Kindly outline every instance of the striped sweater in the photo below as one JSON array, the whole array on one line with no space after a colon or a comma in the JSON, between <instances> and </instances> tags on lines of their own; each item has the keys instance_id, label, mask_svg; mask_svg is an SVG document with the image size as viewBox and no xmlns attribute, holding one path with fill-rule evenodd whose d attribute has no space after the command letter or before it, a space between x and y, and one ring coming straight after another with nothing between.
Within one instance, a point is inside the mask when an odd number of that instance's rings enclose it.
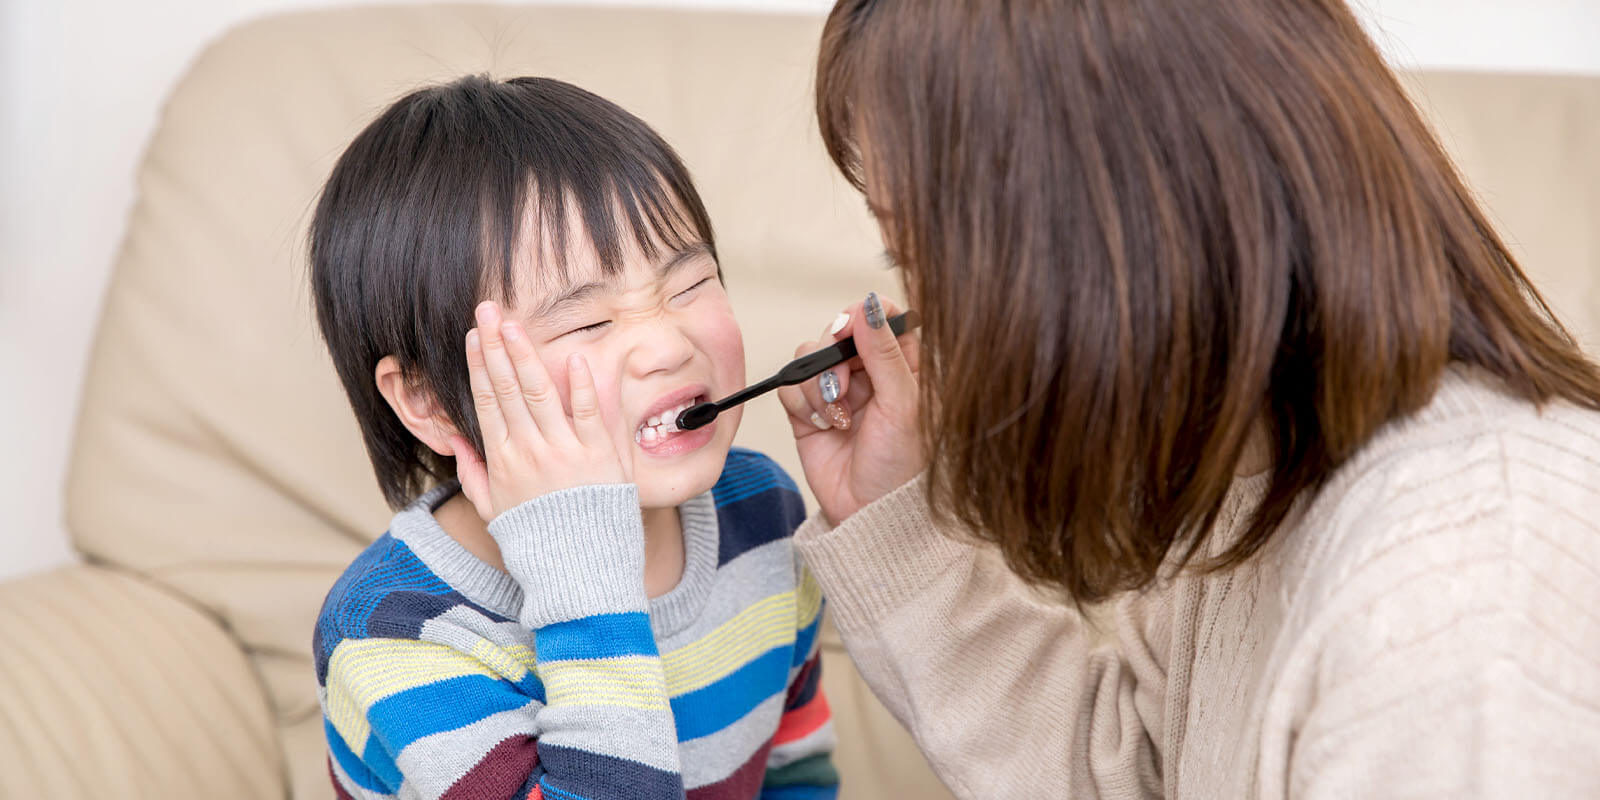
<instances>
[{"instance_id":1,"label":"striped sweater","mask_svg":"<svg viewBox=\"0 0 1600 800\"><path fill-rule=\"evenodd\" d=\"M586 486L555 493L510 510L489 524L506 564L505 573L473 557L441 529L431 513L456 490L451 485L429 492L394 517L390 530L361 554L331 589L316 626L314 651L332 778L340 798L533 798L601 800L659 798L797 800L835 797L838 780L831 762L834 730L822 691L816 638L823 604L817 585L795 556L789 538L805 514L793 481L766 456L735 448L714 489L680 506L686 560L682 582L667 594L649 600L643 589L642 523L635 486Z\"/></svg>"}]
</instances>

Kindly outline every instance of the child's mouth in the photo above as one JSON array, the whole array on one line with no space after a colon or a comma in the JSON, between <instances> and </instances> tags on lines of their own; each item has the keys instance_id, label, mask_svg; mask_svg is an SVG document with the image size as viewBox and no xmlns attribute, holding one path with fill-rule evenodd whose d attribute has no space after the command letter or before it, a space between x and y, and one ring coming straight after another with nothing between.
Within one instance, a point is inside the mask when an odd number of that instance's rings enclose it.
<instances>
[{"instance_id":1,"label":"child's mouth","mask_svg":"<svg viewBox=\"0 0 1600 800\"><path fill-rule=\"evenodd\" d=\"M634 436L636 444L647 450L657 449L663 444L689 432L680 430L676 423L679 414L690 407L704 400L706 395L697 396L649 417L637 428Z\"/></svg>"}]
</instances>

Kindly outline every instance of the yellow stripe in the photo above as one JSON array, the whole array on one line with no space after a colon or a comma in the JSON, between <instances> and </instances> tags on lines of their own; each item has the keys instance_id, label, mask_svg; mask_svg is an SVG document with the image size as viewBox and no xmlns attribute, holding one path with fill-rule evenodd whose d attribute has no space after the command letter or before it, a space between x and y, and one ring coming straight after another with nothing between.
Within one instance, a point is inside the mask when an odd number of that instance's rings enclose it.
<instances>
[{"instance_id":1,"label":"yellow stripe","mask_svg":"<svg viewBox=\"0 0 1600 800\"><path fill-rule=\"evenodd\" d=\"M667 691L670 696L678 696L710 685L772 648L795 641L796 593L791 591L764 598L694 642L662 655L662 663L667 679Z\"/></svg>"},{"instance_id":2,"label":"yellow stripe","mask_svg":"<svg viewBox=\"0 0 1600 800\"><path fill-rule=\"evenodd\" d=\"M470 655L484 664L498 675L514 683L522 681L530 672L537 672L534 651L526 645L500 645L480 637L472 647Z\"/></svg>"},{"instance_id":3,"label":"yellow stripe","mask_svg":"<svg viewBox=\"0 0 1600 800\"><path fill-rule=\"evenodd\" d=\"M366 714L372 705L382 699L421 685L468 675L496 676L483 663L444 645L424 641L389 639L342 640L330 656L327 680L329 721L354 752L363 752L370 729Z\"/></svg>"},{"instance_id":4,"label":"yellow stripe","mask_svg":"<svg viewBox=\"0 0 1600 800\"><path fill-rule=\"evenodd\" d=\"M797 589L798 595L797 605L798 609L797 624L797 629L803 630L815 621L821 609L822 603L822 593L819 585L808 568L802 567L800 584Z\"/></svg>"},{"instance_id":5,"label":"yellow stripe","mask_svg":"<svg viewBox=\"0 0 1600 800\"><path fill-rule=\"evenodd\" d=\"M572 659L541 664L540 675L546 690L548 703L552 706L567 704L607 705L642 709L659 710L668 708L666 689L659 659L649 656L632 656L606 659Z\"/></svg>"}]
</instances>

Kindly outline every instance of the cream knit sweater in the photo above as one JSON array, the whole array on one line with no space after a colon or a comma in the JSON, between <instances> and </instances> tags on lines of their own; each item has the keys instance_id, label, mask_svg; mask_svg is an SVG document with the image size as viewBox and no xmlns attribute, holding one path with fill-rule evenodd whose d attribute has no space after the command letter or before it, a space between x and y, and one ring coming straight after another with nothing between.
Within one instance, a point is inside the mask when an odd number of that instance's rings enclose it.
<instances>
[{"instance_id":1,"label":"cream knit sweater","mask_svg":"<svg viewBox=\"0 0 1600 800\"><path fill-rule=\"evenodd\" d=\"M1222 574L1179 573L1147 592L1114 602L1114 621L1097 630L1075 611L1020 583L994 551L942 536L930 523L920 478L829 530L815 517L797 533L797 544L826 592L837 627L866 681L913 734L942 779L961 797L1070 798L1600 798L1600 414L1554 404L1541 412L1463 371L1452 371L1424 412L1386 428L1245 566ZM1261 475L1236 481L1208 552L1215 553L1237 534L1267 483Z\"/></svg>"}]
</instances>

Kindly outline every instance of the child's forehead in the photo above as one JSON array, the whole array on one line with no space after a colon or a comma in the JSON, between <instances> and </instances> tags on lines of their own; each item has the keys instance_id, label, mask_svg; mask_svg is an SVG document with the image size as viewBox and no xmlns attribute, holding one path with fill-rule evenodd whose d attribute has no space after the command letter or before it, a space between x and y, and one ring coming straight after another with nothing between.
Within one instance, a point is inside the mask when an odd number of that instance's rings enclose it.
<instances>
[{"instance_id":1,"label":"child's forehead","mask_svg":"<svg viewBox=\"0 0 1600 800\"><path fill-rule=\"evenodd\" d=\"M512 305L526 312L545 307L579 289L615 289L631 283L645 283L664 276L699 255L711 256L710 246L692 227L656 219L639 231L634 219L642 209L629 209L618 196L597 214L568 191L563 202L542 208L540 192L535 189L526 200L510 247L509 274L501 275L501 286L508 284L515 296Z\"/></svg>"}]
</instances>

